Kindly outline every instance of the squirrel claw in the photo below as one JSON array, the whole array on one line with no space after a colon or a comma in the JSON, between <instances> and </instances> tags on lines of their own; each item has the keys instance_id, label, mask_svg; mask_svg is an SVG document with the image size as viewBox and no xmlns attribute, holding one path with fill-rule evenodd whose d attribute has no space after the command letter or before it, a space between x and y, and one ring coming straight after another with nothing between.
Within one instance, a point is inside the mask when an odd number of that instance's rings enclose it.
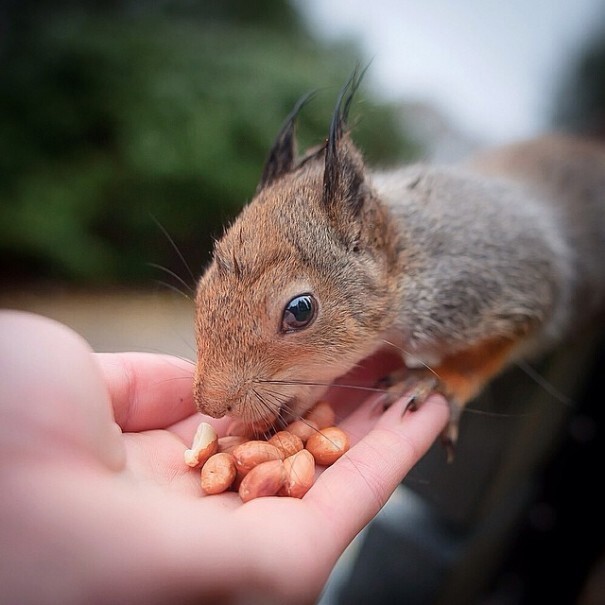
<instances>
[{"instance_id":1,"label":"squirrel claw","mask_svg":"<svg viewBox=\"0 0 605 605\"><path fill-rule=\"evenodd\" d=\"M446 453L446 459L448 464L453 463L455 456L455 442L445 435L445 431L441 436L441 442L444 449Z\"/></svg>"},{"instance_id":2,"label":"squirrel claw","mask_svg":"<svg viewBox=\"0 0 605 605\"><path fill-rule=\"evenodd\" d=\"M450 419L441 434L441 441L446 453L447 462L450 464L454 461L455 449L459 433L459 423L462 407L455 399L449 399L448 402L450 409Z\"/></svg>"},{"instance_id":3,"label":"squirrel claw","mask_svg":"<svg viewBox=\"0 0 605 605\"><path fill-rule=\"evenodd\" d=\"M408 410L413 411L417 410L436 389L438 386L438 379L433 375L406 370L398 370L380 379L377 383L377 388L385 389L385 392L379 400L384 411L404 395L408 396L407 400L402 411L402 417Z\"/></svg>"}]
</instances>

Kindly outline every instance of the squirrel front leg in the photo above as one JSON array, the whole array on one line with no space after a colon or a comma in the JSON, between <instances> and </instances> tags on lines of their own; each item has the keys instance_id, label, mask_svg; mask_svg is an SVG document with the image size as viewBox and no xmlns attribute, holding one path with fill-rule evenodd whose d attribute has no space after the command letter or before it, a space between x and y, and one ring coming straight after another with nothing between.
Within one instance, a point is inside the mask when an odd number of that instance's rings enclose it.
<instances>
[{"instance_id":1,"label":"squirrel front leg","mask_svg":"<svg viewBox=\"0 0 605 605\"><path fill-rule=\"evenodd\" d=\"M478 343L471 347L446 356L436 366L428 368L396 370L382 381L388 392L383 403L387 406L400 396L407 395L409 399L405 410L418 408L433 392L441 393L446 399L450 407L450 420L442 435L442 439L447 451L448 461L452 461L454 448L458 435L458 426L461 413L466 404L481 392L485 385L506 367L513 353L520 343L518 339L497 337Z\"/></svg>"}]
</instances>

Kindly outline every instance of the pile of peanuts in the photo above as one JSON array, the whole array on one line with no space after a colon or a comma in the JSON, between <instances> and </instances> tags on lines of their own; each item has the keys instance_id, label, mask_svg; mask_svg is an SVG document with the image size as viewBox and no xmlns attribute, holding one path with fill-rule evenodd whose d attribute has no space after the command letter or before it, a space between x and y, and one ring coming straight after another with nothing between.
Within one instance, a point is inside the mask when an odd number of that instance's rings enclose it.
<instances>
[{"instance_id":1,"label":"pile of peanuts","mask_svg":"<svg viewBox=\"0 0 605 605\"><path fill-rule=\"evenodd\" d=\"M205 422L200 423L193 440L192 448L185 451L184 458L187 465L194 468L201 468L201 485L205 494L217 494L230 490L237 490L243 503L262 496L286 496L302 498L313 484L315 476L315 465L329 466L350 448L349 439L345 432L335 426L335 414L328 402L320 401L300 420L296 420L266 440L255 439L251 440L243 436L233 435L219 438L213 427Z\"/></svg>"}]
</instances>

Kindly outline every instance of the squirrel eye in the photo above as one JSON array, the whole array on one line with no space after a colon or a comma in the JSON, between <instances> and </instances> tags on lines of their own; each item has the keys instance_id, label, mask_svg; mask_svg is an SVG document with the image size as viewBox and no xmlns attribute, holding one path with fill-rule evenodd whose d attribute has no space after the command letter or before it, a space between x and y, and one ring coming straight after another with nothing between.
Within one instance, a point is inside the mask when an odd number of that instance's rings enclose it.
<instances>
[{"instance_id":1,"label":"squirrel eye","mask_svg":"<svg viewBox=\"0 0 605 605\"><path fill-rule=\"evenodd\" d=\"M301 329L309 325L316 313L316 302L312 295L308 294L304 294L295 297L288 302L284 310L282 321L282 331L289 332Z\"/></svg>"}]
</instances>

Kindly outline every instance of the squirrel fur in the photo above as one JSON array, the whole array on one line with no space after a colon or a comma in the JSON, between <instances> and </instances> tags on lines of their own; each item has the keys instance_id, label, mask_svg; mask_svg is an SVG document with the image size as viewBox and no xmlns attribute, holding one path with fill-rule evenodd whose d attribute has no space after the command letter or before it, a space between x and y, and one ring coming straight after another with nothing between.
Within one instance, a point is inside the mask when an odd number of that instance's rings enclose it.
<instances>
[{"instance_id":1,"label":"squirrel fur","mask_svg":"<svg viewBox=\"0 0 605 605\"><path fill-rule=\"evenodd\" d=\"M231 414L250 424L288 420L304 414L335 379L381 348L396 348L408 369L389 378L388 388L395 396L410 391L417 405L434 389L445 394L453 413L446 438L455 442L459 412L500 371L519 358L542 353L598 315L605 305L605 147L561 134L486 152L459 166L441 167L418 164L391 171L369 171L352 140L345 120L360 79L355 73L340 95L325 145L297 159L294 135L295 119L304 99L287 119L272 148L256 194L216 244L213 259L199 283L196 295L196 338L199 351L193 392L198 410L215 417ZM300 296L305 310L313 316L302 328L283 328L289 304Z\"/></svg>"}]
</instances>

